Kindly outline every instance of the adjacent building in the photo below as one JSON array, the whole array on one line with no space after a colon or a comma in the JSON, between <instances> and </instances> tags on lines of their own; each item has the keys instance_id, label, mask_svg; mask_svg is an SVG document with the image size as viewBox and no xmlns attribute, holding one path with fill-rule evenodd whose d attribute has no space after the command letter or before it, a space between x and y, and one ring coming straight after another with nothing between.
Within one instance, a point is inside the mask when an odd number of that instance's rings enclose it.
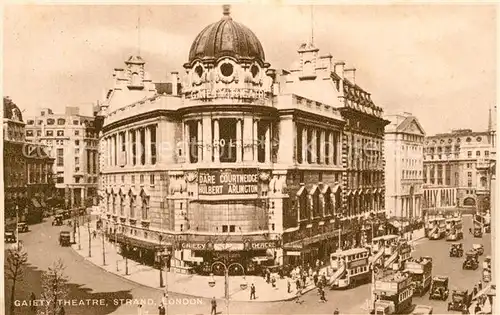
<instances>
[{"instance_id":1,"label":"adjacent building","mask_svg":"<svg viewBox=\"0 0 500 315\"><path fill-rule=\"evenodd\" d=\"M38 115L26 118L26 140L35 143L40 143L48 147L50 156L55 159L54 172L56 184L56 192L54 196L57 200L58 206L69 208L91 206L98 203L97 195L98 165L98 134L94 125L94 117L81 115L78 107L65 107L65 113L58 114L47 108L41 109Z\"/></svg>"},{"instance_id":2,"label":"adjacent building","mask_svg":"<svg viewBox=\"0 0 500 315\"><path fill-rule=\"evenodd\" d=\"M22 113L14 102L9 97L4 97L3 112L3 146L4 176L3 180L4 186L4 214L6 225L16 224L16 216L22 221L26 221L31 223L40 222L44 211L48 210L48 204L54 192L54 185L52 177L52 170L54 159L50 158L47 153L47 148L39 144L28 143L25 139L25 124L23 121Z\"/></svg>"},{"instance_id":3,"label":"adjacent building","mask_svg":"<svg viewBox=\"0 0 500 315\"><path fill-rule=\"evenodd\" d=\"M385 155L386 159L385 178L386 193L385 206L386 212L388 217L399 219L403 222L410 222L414 220L422 218L422 205L424 177L423 176L423 153L425 132L417 118L410 113L402 113L402 114L386 116L391 122L385 129Z\"/></svg>"},{"instance_id":4,"label":"adjacent building","mask_svg":"<svg viewBox=\"0 0 500 315\"><path fill-rule=\"evenodd\" d=\"M493 126L493 118L490 112L490 120L488 130L477 132L467 129L458 129L451 132L427 137L425 141L424 154L424 178L425 186L423 207L427 209L435 209L459 207L477 208L482 211L490 208L490 182L492 165L496 158L495 128Z\"/></svg>"},{"instance_id":5,"label":"adjacent building","mask_svg":"<svg viewBox=\"0 0 500 315\"><path fill-rule=\"evenodd\" d=\"M173 258L172 263L176 269L209 273L213 260L238 261L251 274L262 260L277 264L291 264L322 259L346 241L351 244L363 242L362 221L368 214L384 213L383 145L384 127L388 122L382 118L382 109L374 104L369 94L355 83L353 69L344 69L344 63L333 61L330 55L321 56L313 44L303 44L298 51L299 62L290 70L272 69L266 59L262 45L253 32L241 24L234 22L226 7L222 19L203 29L194 40L184 67L186 73L181 80L177 72L171 73L168 83L154 83L147 74L144 60L139 56L130 57L123 68L115 68L114 85L101 105L101 114L104 120L100 137L101 171L100 194L103 226L123 247L124 254L136 255L148 263L158 263L158 254L166 250Z\"/></svg>"}]
</instances>

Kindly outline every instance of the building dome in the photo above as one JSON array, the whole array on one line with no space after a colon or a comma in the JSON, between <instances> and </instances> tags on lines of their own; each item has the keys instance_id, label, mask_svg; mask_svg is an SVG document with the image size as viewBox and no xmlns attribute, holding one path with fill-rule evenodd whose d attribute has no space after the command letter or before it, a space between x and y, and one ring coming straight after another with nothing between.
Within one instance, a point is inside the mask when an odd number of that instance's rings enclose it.
<instances>
[{"instance_id":1,"label":"building dome","mask_svg":"<svg viewBox=\"0 0 500 315\"><path fill-rule=\"evenodd\" d=\"M9 119L22 122L23 121L22 116L22 114L18 107L10 98L6 97L4 97L3 102L3 118Z\"/></svg>"},{"instance_id":2,"label":"building dome","mask_svg":"<svg viewBox=\"0 0 500 315\"><path fill-rule=\"evenodd\" d=\"M189 61L184 66L188 68L193 65L194 61L199 60L210 62L215 62L222 57L231 57L235 58L237 62L258 62L261 66L266 67L264 50L259 40L251 30L242 24L236 22L230 17L229 6L224 6L223 16L221 20L206 27L198 34L190 48L189 57Z\"/></svg>"}]
</instances>

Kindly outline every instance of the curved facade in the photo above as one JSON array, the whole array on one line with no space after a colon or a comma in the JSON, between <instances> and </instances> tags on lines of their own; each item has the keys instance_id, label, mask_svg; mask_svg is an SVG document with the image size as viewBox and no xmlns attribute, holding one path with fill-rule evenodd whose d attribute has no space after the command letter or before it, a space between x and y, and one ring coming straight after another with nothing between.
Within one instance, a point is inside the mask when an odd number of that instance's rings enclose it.
<instances>
[{"instance_id":1,"label":"curved facade","mask_svg":"<svg viewBox=\"0 0 500 315\"><path fill-rule=\"evenodd\" d=\"M365 198L366 208L353 196L351 205L346 202L346 171L348 148L342 144L346 122L343 113L357 117L374 115L373 131L382 130L376 141L383 138L383 121L380 117L381 109L373 104L364 91L355 89L354 84L343 87L344 73L331 67L331 56L320 57L301 47L298 58L314 63L315 67L304 65L293 71L281 71L270 69L259 41L251 31L232 20L226 10L222 20L205 28L195 39L182 78L172 72L170 83L153 83L147 76L143 64L126 62L126 69L115 70L115 88L110 90L101 109L104 121L101 137L101 208L104 227L119 242L137 249L141 258L152 263L158 263L158 252L165 251L171 254L173 266L180 271L193 270L209 274L211 263L217 260L236 261L244 265L247 273L258 272L260 264L287 264L324 258L337 247L341 230L349 240L361 238L343 227L350 219L359 218L376 207L383 210L383 185L362 190L379 199ZM308 94L302 85L304 77L317 87L318 93ZM349 190L358 193L360 183L349 185ZM345 90L356 93L356 97L344 96ZM373 147L378 153L378 159L382 159L382 149ZM362 131L354 128L351 133Z\"/></svg>"}]
</instances>

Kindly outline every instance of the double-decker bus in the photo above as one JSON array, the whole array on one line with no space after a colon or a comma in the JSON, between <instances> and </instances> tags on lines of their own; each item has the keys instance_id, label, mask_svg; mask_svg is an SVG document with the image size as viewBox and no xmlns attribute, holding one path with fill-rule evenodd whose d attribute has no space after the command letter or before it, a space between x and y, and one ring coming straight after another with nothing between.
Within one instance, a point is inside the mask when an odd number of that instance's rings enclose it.
<instances>
[{"instance_id":1,"label":"double-decker bus","mask_svg":"<svg viewBox=\"0 0 500 315\"><path fill-rule=\"evenodd\" d=\"M369 259L370 255L370 251L365 248L356 248L342 251L338 251L330 255L330 260L331 266L334 271L332 276L330 277L329 282L332 289L339 289L352 288L358 284L370 281L371 273L370 263Z\"/></svg>"}]
</instances>

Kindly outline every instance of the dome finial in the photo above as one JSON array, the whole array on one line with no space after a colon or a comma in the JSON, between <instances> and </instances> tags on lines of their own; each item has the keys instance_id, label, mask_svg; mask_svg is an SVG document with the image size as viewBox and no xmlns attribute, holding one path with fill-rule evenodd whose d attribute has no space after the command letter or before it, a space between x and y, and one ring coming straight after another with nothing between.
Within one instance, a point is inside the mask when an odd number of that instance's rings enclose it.
<instances>
[{"instance_id":1,"label":"dome finial","mask_svg":"<svg viewBox=\"0 0 500 315\"><path fill-rule=\"evenodd\" d=\"M227 5L223 5L223 15L225 16L229 16L230 14L230 10L231 6L226 4Z\"/></svg>"}]
</instances>

